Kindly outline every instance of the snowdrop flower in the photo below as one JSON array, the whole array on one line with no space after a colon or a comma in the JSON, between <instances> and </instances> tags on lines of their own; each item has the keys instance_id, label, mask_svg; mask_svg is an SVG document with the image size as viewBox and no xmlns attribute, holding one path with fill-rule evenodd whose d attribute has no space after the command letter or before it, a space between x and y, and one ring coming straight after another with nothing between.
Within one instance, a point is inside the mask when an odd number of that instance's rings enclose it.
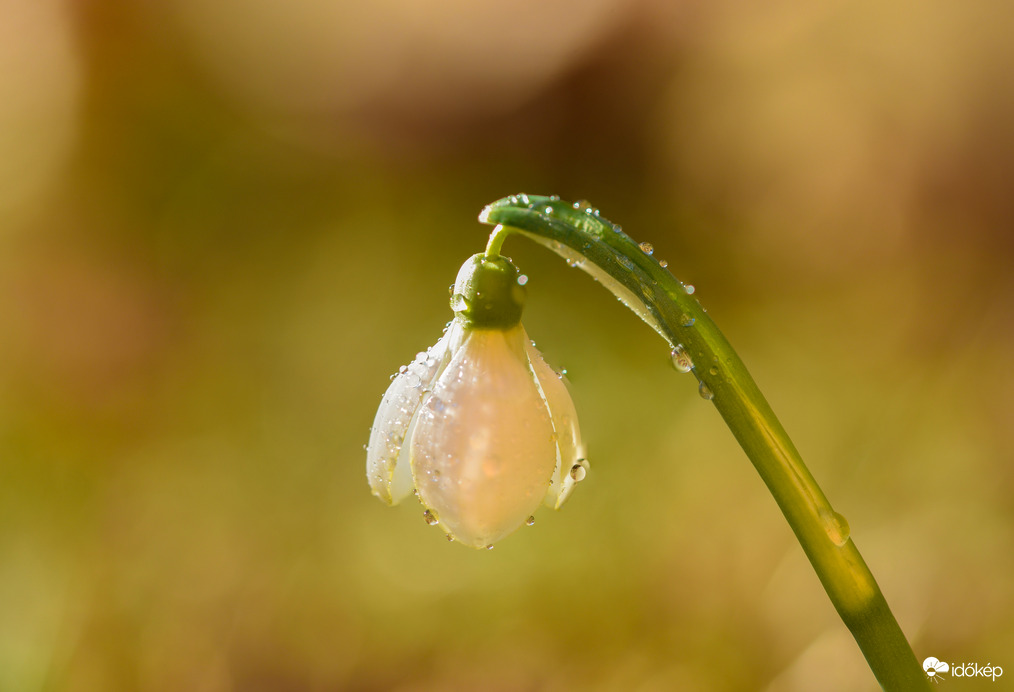
<instances>
[{"instance_id":1,"label":"snowdrop flower","mask_svg":"<svg viewBox=\"0 0 1014 692\"><path fill-rule=\"evenodd\" d=\"M519 322L527 289L510 259L479 254L469 259L459 271L450 303L456 315L441 339L399 372L385 394L374 421L367 452L367 477L373 493L392 506L415 491L424 506L427 523L440 525L450 538L476 548L489 547L527 522L541 503L558 509L587 470L575 410L564 383L534 347Z\"/></svg>"}]
</instances>

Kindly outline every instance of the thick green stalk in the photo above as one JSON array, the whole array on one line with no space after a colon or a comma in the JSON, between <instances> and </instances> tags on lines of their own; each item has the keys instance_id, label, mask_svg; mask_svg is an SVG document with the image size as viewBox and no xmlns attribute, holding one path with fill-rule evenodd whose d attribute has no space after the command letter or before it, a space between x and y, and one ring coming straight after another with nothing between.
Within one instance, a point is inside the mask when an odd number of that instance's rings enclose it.
<instances>
[{"instance_id":1,"label":"thick green stalk","mask_svg":"<svg viewBox=\"0 0 1014 692\"><path fill-rule=\"evenodd\" d=\"M584 202L571 204L555 198L520 195L498 200L484 209L479 220L496 225L486 253L496 255L507 233L519 232L553 249L573 266L580 266L609 288L669 343L676 366L695 373L702 397L711 400L758 471L790 525L838 613L855 638L881 686L887 691L928 689L928 681L877 584L851 538L847 522L831 506L734 349L693 295L693 287L684 285L653 257L651 245L637 243Z\"/></svg>"}]
</instances>

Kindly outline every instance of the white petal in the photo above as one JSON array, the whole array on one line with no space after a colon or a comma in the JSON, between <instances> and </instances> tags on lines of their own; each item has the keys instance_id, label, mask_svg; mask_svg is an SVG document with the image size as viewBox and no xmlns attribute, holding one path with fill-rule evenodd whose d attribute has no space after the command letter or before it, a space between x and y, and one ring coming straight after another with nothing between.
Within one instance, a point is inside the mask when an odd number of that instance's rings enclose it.
<instances>
[{"instance_id":1,"label":"white petal","mask_svg":"<svg viewBox=\"0 0 1014 692\"><path fill-rule=\"evenodd\" d=\"M432 396L422 405L411 441L412 471L421 502L437 514L442 527L457 540L477 548L488 546L520 527L541 503L557 462L553 427L547 406L530 371L524 349L526 338L520 326L507 330L470 330L435 384Z\"/></svg>"},{"instance_id":2,"label":"white petal","mask_svg":"<svg viewBox=\"0 0 1014 692\"><path fill-rule=\"evenodd\" d=\"M544 500L547 506L558 509L566 499L577 482L571 473L571 469L581 460L581 465L587 470L587 461L580 458L584 455L576 411L571 397L564 382L554 370L548 365L539 352L526 337L525 344L528 357L551 414L558 446L558 462L550 485Z\"/></svg>"},{"instance_id":3,"label":"white petal","mask_svg":"<svg viewBox=\"0 0 1014 692\"><path fill-rule=\"evenodd\" d=\"M368 481L374 494L389 504L396 504L412 492L412 479L407 455L402 453L404 439L410 439L411 426L416 413L440 372L449 360L451 341L460 341L461 329L455 323L439 341L425 353L421 353L396 376L383 397L374 421L368 446L366 468Z\"/></svg>"}]
</instances>

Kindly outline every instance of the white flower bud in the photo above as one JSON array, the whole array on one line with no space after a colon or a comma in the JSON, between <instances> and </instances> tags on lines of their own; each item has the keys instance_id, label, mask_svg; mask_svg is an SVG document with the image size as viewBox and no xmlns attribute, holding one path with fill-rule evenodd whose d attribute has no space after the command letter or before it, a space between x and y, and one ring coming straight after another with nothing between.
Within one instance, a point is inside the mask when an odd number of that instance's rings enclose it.
<instances>
[{"instance_id":1,"label":"white flower bud","mask_svg":"<svg viewBox=\"0 0 1014 692\"><path fill-rule=\"evenodd\" d=\"M477 548L487 547L522 526L542 502L557 509L586 470L575 410L564 383L533 347L520 323L508 328L464 328L456 318L442 340L401 371L387 391L375 419L367 455L367 476L374 494L393 505L415 490L429 514L453 539Z\"/></svg>"}]
</instances>

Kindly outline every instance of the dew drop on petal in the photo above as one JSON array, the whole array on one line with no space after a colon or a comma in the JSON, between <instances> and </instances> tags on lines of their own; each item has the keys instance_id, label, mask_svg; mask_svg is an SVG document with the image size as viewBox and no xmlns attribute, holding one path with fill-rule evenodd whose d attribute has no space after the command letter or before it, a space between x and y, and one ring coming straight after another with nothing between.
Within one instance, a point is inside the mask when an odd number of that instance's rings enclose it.
<instances>
[{"instance_id":1,"label":"dew drop on petal","mask_svg":"<svg viewBox=\"0 0 1014 692\"><path fill-rule=\"evenodd\" d=\"M533 526L535 522L535 517L533 516L529 516L525 523L528 526Z\"/></svg>"},{"instance_id":2,"label":"dew drop on petal","mask_svg":"<svg viewBox=\"0 0 1014 692\"><path fill-rule=\"evenodd\" d=\"M454 537L450 534L446 534L446 538L448 542L452 542L454 541Z\"/></svg>"},{"instance_id":3,"label":"dew drop on petal","mask_svg":"<svg viewBox=\"0 0 1014 692\"><path fill-rule=\"evenodd\" d=\"M576 482L582 481L586 476L587 471L583 465L579 464L574 464L571 469L569 473L571 478Z\"/></svg>"},{"instance_id":4,"label":"dew drop on petal","mask_svg":"<svg viewBox=\"0 0 1014 692\"><path fill-rule=\"evenodd\" d=\"M714 394L710 388L702 381L699 386L699 393L702 398L709 401L714 398Z\"/></svg>"},{"instance_id":5,"label":"dew drop on petal","mask_svg":"<svg viewBox=\"0 0 1014 692\"><path fill-rule=\"evenodd\" d=\"M686 373L691 371L693 367L692 359L683 346L679 344L671 352L670 356L673 367L680 373Z\"/></svg>"},{"instance_id":6,"label":"dew drop on petal","mask_svg":"<svg viewBox=\"0 0 1014 692\"><path fill-rule=\"evenodd\" d=\"M435 513L431 509L426 509L423 514L424 519L428 526L433 526L439 524L439 519Z\"/></svg>"},{"instance_id":7,"label":"dew drop on petal","mask_svg":"<svg viewBox=\"0 0 1014 692\"><path fill-rule=\"evenodd\" d=\"M652 255L654 250L653 245L648 242L640 242L639 247L644 253L648 255Z\"/></svg>"},{"instance_id":8,"label":"dew drop on petal","mask_svg":"<svg viewBox=\"0 0 1014 692\"><path fill-rule=\"evenodd\" d=\"M487 550L492 550L494 549L494 545L493 544L489 544L484 548Z\"/></svg>"},{"instance_id":9,"label":"dew drop on petal","mask_svg":"<svg viewBox=\"0 0 1014 692\"><path fill-rule=\"evenodd\" d=\"M450 302L450 306L453 311L458 312L468 309L468 300L463 294L457 293L452 295Z\"/></svg>"}]
</instances>

